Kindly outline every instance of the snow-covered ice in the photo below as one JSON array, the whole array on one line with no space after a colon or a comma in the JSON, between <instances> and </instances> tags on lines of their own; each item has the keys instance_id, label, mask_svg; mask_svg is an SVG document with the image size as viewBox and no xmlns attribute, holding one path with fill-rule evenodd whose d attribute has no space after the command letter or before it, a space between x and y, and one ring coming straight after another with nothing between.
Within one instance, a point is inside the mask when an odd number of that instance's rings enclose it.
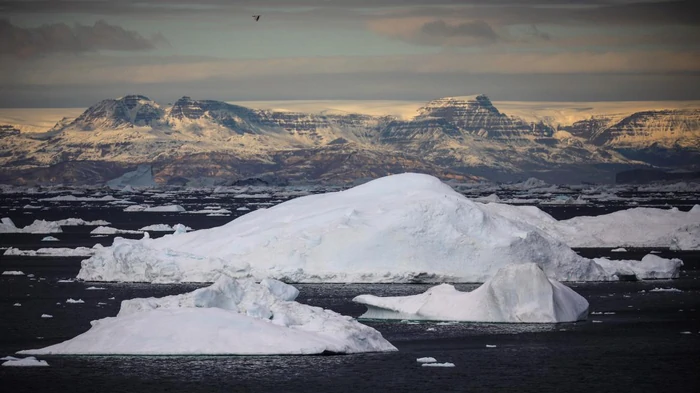
<instances>
[{"instance_id":1,"label":"snow-covered ice","mask_svg":"<svg viewBox=\"0 0 700 393\"><path fill-rule=\"evenodd\" d=\"M620 247L621 248L616 248L611 250L611 252L626 252L628 251L624 248Z\"/></svg>"},{"instance_id":2,"label":"snow-covered ice","mask_svg":"<svg viewBox=\"0 0 700 393\"><path fill-rule=\"evenodd\" d=\"M71 304L75 304L86 303L81 299L77 299L68 298L65 302L66 303Z\"/></svg>"},{"instance_id":3,"label":"snow-covered ice","mask_svg":"<svg viewBox=\"0 0 700 393\"><path fill-rule=\"evenodd\" d=\"M123 234L140 234L143 232L140 230L129 230L119 229L111 227L105 226L99 226L92 230L89 234L98 235Z\"/></svg>"},{"instance_id":4,"label":"snow-covered ice","mask_svg":"<svg viewBox=\"0 0 700 393\"><path fill-rule=\"evenodd\" d=\"M606 258L595 258L594 261L608 272L618 276L634 276L640 280L678 278L680 273L680 269L683 264L682 260L676 258L670 259L665 259L653 254L646 254L641 261L627 260L610 260Z\"/></svg>"},{"instance_id":5,"label":"snow-covered ice","mask_svg":"<svg viewBox=\"0 0 700 393\"><path fill-rule=\"evenodd\" d=\"M422 363L421 366L424 367L443 367L448 368L455 367L455 364L450 362L446 362L444 363Z\"/></svg>"},{"instance_id":6,"label":"snow-covered ice","mask_svg":"<svg viewBox=\"0 0 700 393\"><path fill-rule=\"evenodd\" d=\"M172 232L178 230L178 228L184 229L184 232L193 230L191 227L180 224L176 224L172 226L167 224L153 224L140 228L139 231L167 232Z\"/></svg>"},{"instance_id":7,"label":"snow-covered ice","mask_svg":"<svg viewBox=\"0 0 700 393\"><path fill-rule=\"evenodd\" d=\"M39 234L50 233L61 233L62 231L60 223L42 220L36 220L31 224L22 228L18 228L10 218L4 217L0 222L0 233L35 233Z\"/></svg>"},{"instance_id":8,"label":"snow-covered ice","mask_svg":"<svg viewBox=\"0 0 700 393\"><path fill-rule=\"evenodd\" d=\"M584 248L589 247L676 247L683 250L700 249L700 205L695 205L688 213L677 209L633 208L598 216L581 216L559 221L534 206L516 206L494 203L480 204L484 210L503 215L515 221L531 224L553 237L572 247Z\"/></svg>"},{"instance_id":9,"label":"snow-covered ice","mask_svg":"<svg viewBox=\"0 0 700 393\"><path fill-rule=\"evenodd\" d=\"M353 301L367 306L368 310L360 317L370 319L399 319L422 320L523 323L546 323L573 322L587 319L589 303L569 287L547 277L540 267L533 263L525 264L509 265L499 270L494 277L472 292L460 292L451 285L443 284L430 288L424 294L396 297L379 297L371 295L362 295L355 297Z\"/></svg>"},{"instance_id":10,"label":"snow-covered ice","mask_svg":"<svg viewBox=\"0 0 700 393\"><path fill-rule=\"evenodd\" d=\"M438 361L433 357L420 357L422 358L418 358L415 360L419 363L433 363Z\"/></svg>"},{"instance_id":11,"label":"snow-covered ice","mask_svg":"<svg viewBox=\"0 0 700 393\"><path fill-rule=\"evenodd\" d=\"M564 244L561 225L549 215L534 207L518 207L494 203L486 204L472 202L432 176L416 174L403 174L384 177L345 191L302 197L244 215L221 227L163 236L158 239L129 240L117 238L111 247L96 247L96 255L83 262L79 278L96 281L143 281L174 282L186 280L209 281L213 280L211 269L236 266L238 270L250 268L250 274L255 278L271 277L291 282L484 282L506 264L535 262L552 278L562 281L588 281L617 280L616 273L633 269L639 278L670 278L677 274L680 265L672 260L655 260L654 275L644 271L648 264L629 261L593 260L581 257ZM680 213L695 217L696 213Z\"/></svg>"},{"instance_id":12,"label":"snow-covered ice","mask_svg":"<svg viewBox=\"0 0 700 393\"><path fill-rule=\"evenodd\" d=\"M212 285L186 294L159 298L142 298L123 301L117 316L94 321L90 330L70 340L41 349L19 351L20 354L128 354L136 355L194 354L238 354L245 355L344 353L395 351L395 347L385 340L378 331L332 311L301 304L295 301L298 291L294 287L275 280L264 280L258 284L250 279L238 280L223 276Z\"/></svg>"},{"instance_id":13,"label":"snow-covered ice","mask_svg":"<svg viewBox=\"0 0 700 393\"><path fill-rule=\"evenodd\" d=\"M47 236L43 238L42 237L41 241L59 241L59 239L55 237L51 236Z\"/></svg>"},{"instance_id":14,"label":"snow-covered ice","mask_svg":"<svg viewBox=\"0 0 700 393\"><path fill-rule=\"evenodd\" d=\"M568 247L522 219L511 219L490 206L514 208L506 205L474 203L433 177L419 174L401 174L378 179L345 191L301 197L270 208L249 213L224 226L154 239L135 240L117 239L111 247L98 248L95 256L83 262L79 279L100 281L144 281L175 282L179 280L212 281L211 268L220 269L223 265L250 266L251 275L258 278L269 276L291 282L483 282L508 263L537 262L550 277L563 281L614 280L615 276L590 259L580 257Z\"/></svg>"},{"instance_id":15,"label":"snow-covered ice","mask_svg":"<svg viewBox=\"0 0 700 393\"><path fill-rule=\"evenodd\" d=\"M9 276L13 275L20 276L26 275L25 274L25 273L21 271L3 271L2 275Z\"/></svg>"},{"instance_id":16,"label":"snow-covered ice","mask_svg":"<svg viewBox=\"0 0 700 393\"><path fill-rule=\"evenodd\" d=\"M53 318L53 316L49 314L43 314L42 313L41 318Z\"/></svg>"},{"instance_id":17,"label":"snow-covered ice","mask_svg":"<svg viewBox=\"0 0 700 393\"><path fill-rule=\"evenodd\" d=\"M654 288L650 290L648 291L650 292L683 292L679 289L675 288Z\"/></svg>"},{"instance_id":18,"label":"snow-covered ice","mask_svg":"<svg viewBox=\"0 0 700 393\"><path fill-rule=\"evenodd\" d=\"M51 257L74 256L90 256L94 254L95 250L94 248L78 247L74 249L72 248L40 248L36 250L22 250L11 247L4 251L3 255L24 256L36 256Z\"/></svg>"},{"instance_id":19,"label":"snow-covered ice","mask_svg":"<svg viewBox=\"0 0 700 393\"><path fill-rule=\"evenodd\" d=\"M1 366L25 367L44 367L50 365L46 361L42 360L38 360L34 357L30 356L25 358L17 358L7 359ZM0 359L0 360L4 360L5 358Z\"/></svg>"},{"instance_id":20,"label":"snow-covered ice","mask_svg":"<svg viewBox=\"0 0 700 393\"><path fill-rule=\"evenodd\" d=\"M145 212L186 212L185 208L179 205L162 205L164 206L160 206L148 207L143 210Z\"/></svg>"}]
</instances>

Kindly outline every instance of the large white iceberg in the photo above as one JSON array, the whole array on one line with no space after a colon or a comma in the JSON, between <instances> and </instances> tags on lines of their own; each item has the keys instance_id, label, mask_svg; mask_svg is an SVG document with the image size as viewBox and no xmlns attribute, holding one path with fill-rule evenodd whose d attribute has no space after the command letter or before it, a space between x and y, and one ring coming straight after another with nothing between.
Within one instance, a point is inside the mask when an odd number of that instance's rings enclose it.
<instances>
[{"instance_id":1,"label":"large white iceberg","mask_svg":"<svg viewBox=\"0 0 700 393\"><path fill-rule=\"evenodd\" d=\"M498 269L510 263L537 263L549 277L562 281L615 280L615 260L609 263L611 270L578 255L565 244L522 219L514 220L487 205L472 202L432 176L416 174L403 174L381 178L345 191L302 197L244 215L221 227L165 236L158 239L129 240L117 238L111 247L97 247L94 257L83 261L78 278L90 281L211 281L211 268L224 269L250 267L250 274L255 278L271 277L290 282L482 282L494 275Z\"/></svg>"},{"instance_id":2,"label":"large white iceberg","mask_svg":"<svg viewBox=\"0 0 700 393\"><path fill-rule=\"evenodd\" d=\"M394 319L454 321L523 323L546 323L573 322L587 319L589 304L585 299L570 288L546 276L544 272L534 263L510 265L500 269L493 277L472 292L462 292L447 284L438 285L421 294L401 297L379 297L371 295L362 295L355 297L353 301L367 306L368 310L360 318L377 319Z\"/></svg>"},{"instance_id":3,"label":"large white iceberg","mask_svg":"<svg viewBox=\"0 0 700 393\"><path fill-rule=\"evenodd\" d=\"M352 319L329 310L301 304L294 301L299 291L294 287L275 280L265 279L259 284L250 279L237 280L224 276L212 285L182 295L124 300L117 316L94 321L90 330L70 340L41 349L19 351L20 354L97 354L172 355L227 354L248 355L346 353L389 351L397 350L379 332Z\"/></svg>"},{"instance_id":4,"label":"large white iceberg","mask_svg":"<svg viewBox=\"0 0 700 393\"><path fill-rule=\"evenodd\" d=\"M487 211L507 217L512 220L530 224L572 247L586 248L591 247L675 247L679 249L700 249L700 205L695 205L688 213L675 208L669 209L647 208L634 208L598 216L582 216L560 221L534 206L517 206L494 203L480 205Z\"/></svg>"}]
</instances>

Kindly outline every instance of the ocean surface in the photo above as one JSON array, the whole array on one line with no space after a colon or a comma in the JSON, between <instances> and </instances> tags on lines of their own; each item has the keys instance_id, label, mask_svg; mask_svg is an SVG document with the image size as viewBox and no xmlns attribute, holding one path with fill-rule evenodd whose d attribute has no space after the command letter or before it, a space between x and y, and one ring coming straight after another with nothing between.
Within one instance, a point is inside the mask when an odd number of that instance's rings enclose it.
<instances>
[{"instance_id":1,"label":"ocean surface","mask_svg":"<svg viewBox=\"0 0 700 393\"><path fill-rule=\"evenodd\" d=\"M176 356L149 357L113 356L41 356L51 367L0 367L0 392L220 392L256 391L303 392L364 392L389 391L442 392L610 392L700 392L700 252L659 250L661 257L680 257L685 263L680 279L659 281L568 284L589 301L591 314L586 322L559 324L416 323L366 321L400 350L392 353L322 356ZM21 270L26 276L0 276L0 358L23 349L38 348L64 341L88 330L92 320L116 315L121 299L184 293L204 285L194 284L145 284L57 282L75 277L83 257L48 257L0 256L0 271ZM180 213L125 213L122 206L85 202L41 202L48 195L16 194L1 196L0 217L11 217L19 227L38 219L55 220L72 217L88 220L103 219L120 229L137 229L145 225L182 223L196 229L219 226L246 212L234 210L241 206L268 206L285 199L206 199L195 194L170 200L191 210L215 203L234 212L222 217ZM354 296L367 293L385 296L423 293L431 285L413 284L297 284L301 292L297 301L358 317L365 308L350 301ZM43 247L90 247L96 243L110 244L115 236L93 237L88 232L95 227L64 227L64 233L54 234L59 242L42 242L42 234L0 234L0 246L34 250ZM601 214L631 206L620 200L612 202L578 206L540 206L556 218ZM576 250L586 257L642 258L651 249L630 249L624 253L613 253L608 249ZM698 199L669 196L646 199L649 206L675 206L687 211ZM415 359L428 356L456 364L454 368L421 367ZM654 288L674 288L680 291L650 292ZM67 298L82 299L85 303L67 304ZM461 284L457 288L468 291L477 285ZM141 235L119 235L136 239ZM22 208L29 204L41 209ZM47 313L54 318L40 318Z\"/></svg>"}]
</instances>

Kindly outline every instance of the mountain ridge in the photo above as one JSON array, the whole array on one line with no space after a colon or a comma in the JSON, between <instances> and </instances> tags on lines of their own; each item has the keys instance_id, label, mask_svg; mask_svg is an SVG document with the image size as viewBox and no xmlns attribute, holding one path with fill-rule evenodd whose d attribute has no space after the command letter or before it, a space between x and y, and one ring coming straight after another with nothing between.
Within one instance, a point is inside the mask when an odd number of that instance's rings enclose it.
<instances>
[{"instance_id":1,"label":"mountain ridge","mask_svg":"<svg viewBox=\"0 0 700 393\"><path fill-rule=\"evenodd\" d=\"M21 178L28 181L33 170L71 161L108 162L125 166L146 163L169 169L155 174L158 181L167 182L170 177L202 176L219 178L244 176L233 169L217 170L211 154L235 157L241 166L250 167L245 177L271 171L285 173L289 178L310 181L353 181L352 177L365 177L398 170L421 170L451 178L468 177L473 171L488 174L489 169L500 177L519 176L531 172L576 172L575 168L632 167L655 165L669 157L700 157L700 109L650 111L635 113L618 121L604 116L581 120L570 125L554 127L542 121L536 122L501 113L485 94L471 96L438 98L423 105L412 119L352 113L344 114L319 114L251 108L213 100L196 100L184 95L169 107L164 107L141 94L100 101L86 110L74 120L58 122L48 133L32 135L14 131L4 133L0 141L0 162L5 172L16 170L24 171ZM334 166L350 153L362 158L344 163L358 167L334 171L320 170L314 167ZM177 169L178 165L195 166L199 171ZM282 159L285 155L297 156L297 160ZM13 181L11 175L5 173L5 181ZM188 156L201 158L196 164ZM301 165L298 160L307 160L309 165Z\"/></svg>"}]
</instances>

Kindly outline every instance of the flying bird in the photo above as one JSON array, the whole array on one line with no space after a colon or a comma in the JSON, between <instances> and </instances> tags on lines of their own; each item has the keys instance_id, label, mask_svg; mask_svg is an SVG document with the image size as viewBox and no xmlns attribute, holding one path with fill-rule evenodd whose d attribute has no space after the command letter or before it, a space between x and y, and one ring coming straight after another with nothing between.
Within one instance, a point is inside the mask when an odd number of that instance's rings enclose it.
<instances>
[{"instance_id":1,"label":"flying bird","mask_svg":"<svg viewBox=\"0 0 700 393\"><path fill-rule=\"evenodd\" d=\"M253 15L252 17L256 20L254 21L259 21L259 20L261 16L262 15Z\"/></svg>"}]
</instances>

